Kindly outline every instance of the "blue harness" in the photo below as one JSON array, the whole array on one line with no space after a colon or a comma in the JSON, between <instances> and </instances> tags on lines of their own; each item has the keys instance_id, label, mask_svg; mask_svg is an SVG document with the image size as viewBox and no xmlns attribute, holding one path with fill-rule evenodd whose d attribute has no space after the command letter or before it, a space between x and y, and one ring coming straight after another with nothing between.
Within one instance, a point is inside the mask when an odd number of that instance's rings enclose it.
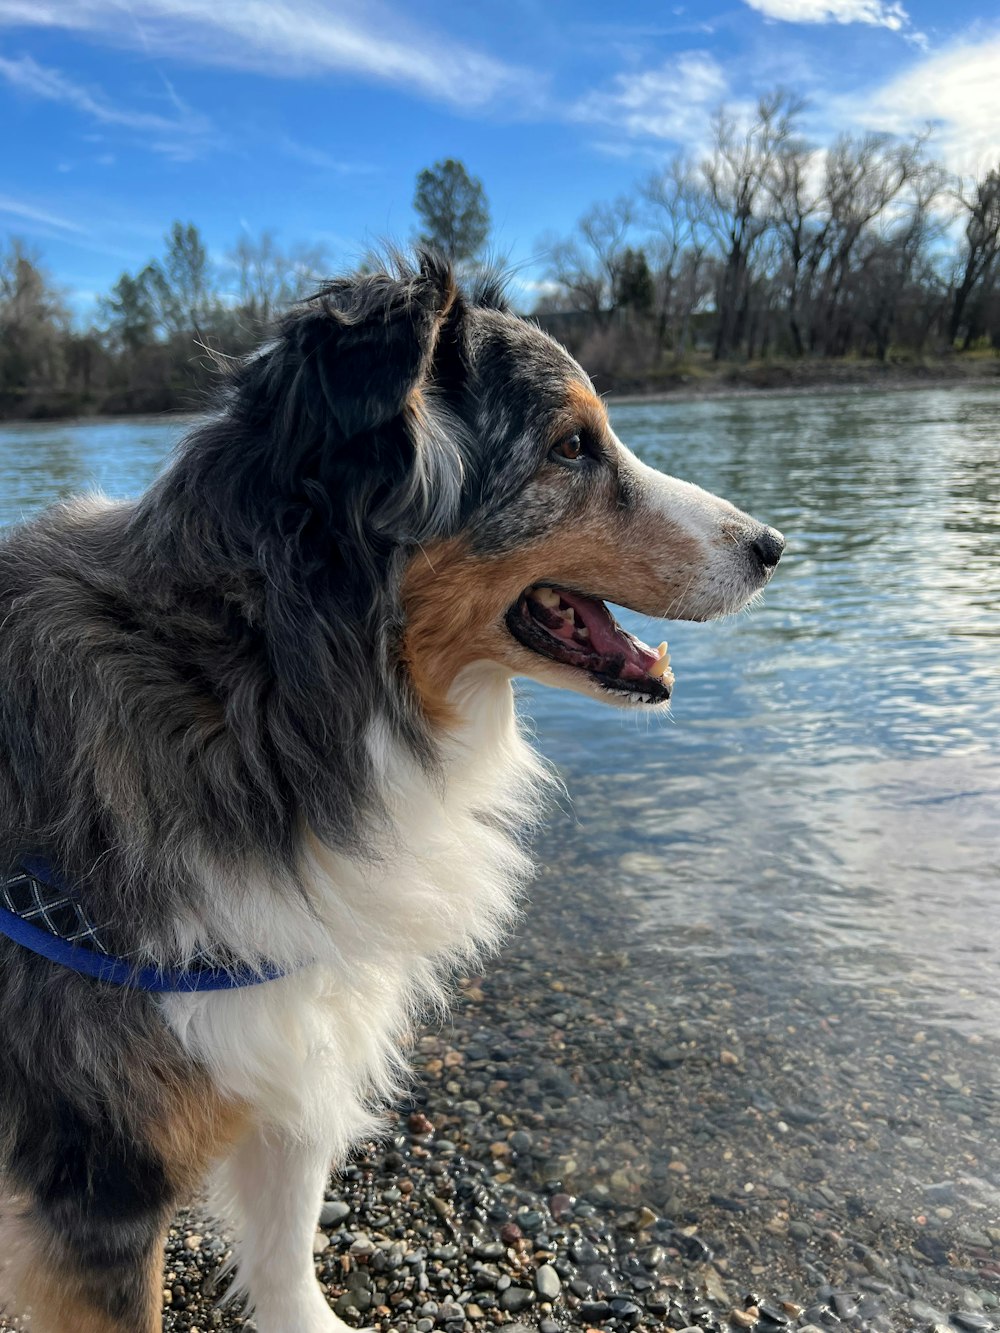
<instances>
[{"instance_id":1,"label":"blue harness","mask_svg":"<svg viewBox=\"0 0 1000 1333\"><path fill-rule=\"evenodd\" d=\"M273 964L265 963L256 969L239 962L230 967L218 967L218 960L198 954L180 969L143 966L111 952L104 941L102 930L88 916L76 892L41 858L25 857L16 872L0 879L0 933L42 957L103 982L149 992L188 992L236 989L280 978L285 973Z\"/></svg>"}]
</instances>

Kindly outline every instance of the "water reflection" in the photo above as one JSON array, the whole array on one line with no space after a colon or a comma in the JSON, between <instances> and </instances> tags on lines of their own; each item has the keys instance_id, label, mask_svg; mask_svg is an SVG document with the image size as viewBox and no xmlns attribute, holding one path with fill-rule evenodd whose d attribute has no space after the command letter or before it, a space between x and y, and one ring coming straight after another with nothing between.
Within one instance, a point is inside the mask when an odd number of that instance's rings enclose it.
<instances>
[{"instance_id":1,"label":"water reflection","mask_svg":"<svg viewBox=\"0 0 1000 1333\"><path fill-rule=\"evenodd\" d=\"M612 415L620 434L651 463L719 492L785 531L789 546L762 609L724 624L669 626L677 683L672 720L612 712L581 697L527 686L521 690L540 745L563 771L572 800L547 830L528 930L489 979L497 1002L474 1020L484 1049L515 1050L520 1067L562 1065L561 1093L541 1102L550 1166L570 1187L691 1219L730 1239L732 1278L750 1285L772 1265L795 1265L799 1290L858 1279L859 1256L871 1275L894 1249L889 1303L924 1290L927 1260L958 1282L931 1292L945 1309L1000 1280L1000 1245L980 1233L1000 1205L996 1168L998 1106L990 1063L1000 1020L1000 561L1000 400L994 390L620 406ZM95 483L113 494L131 493L151 479L181 429L178 423L145 422L0 429L0 524L54 497ZM975 1223L941 1243L933 1229L951 1226L951 1210ZM661 629L622 613L638 632L658 643ZM932 1209L945 1186L956 1195L947 1208ZM738 1235L732 1218L754 1210Z\"/></svg>"},{"instance_id":2,"label":"water reflection","mask_svg":"<svg viewBox=\"0 0 1000 1333\"><path fill-rule=\"evenodd\" d=\"M739 936L750 922L763 925L771 949L802 933L803 912L822 947L860 948L851 965L863 977L867 947L874 968L890 953L901 973L935 971L934 1005L947 1016L960 1007L941 1000L941 973L961 972L974 954L980 979L977 1021L985 1032L1000 1026L1000 930L983 929L984 915L997 910L1000 768L997 644L1000 633L1000 399L989 389L621 406L612 413L617 430L649 462L720 492L786 531L789 547L762 610L721 625L671 625L670 642L678 677L673 720L650 725L573 696L529 687L524 690L541 744L565 771L585 830L612 774L620 779L619 833L661 870L634 877L629 891L645 905L645 933L669 937L697 903ZM182 421L147 421L0 429L0 521L7 522L59 495L96 485L115 495L134 492L149 481L184 427ZM636 791L655 783L657 799L638 805Z\"/></svg>"},{"instance_id":3,"label":"water reflection","mask_svg":"<svg viewBox=\"0 0 1000 1333\"><path fill-rule=\"evenodd\" d=\"M806 986L812 967L862 985L891 971L907 984L905 1001L992 1035L1000 1023L1000 896L1000 677L996 642L999 637L1000 401L992 390L623 407L614 412L615 428L651 462L726 495L784 530L789 546L762 610L720 626L671 626L671 652L678 678L672 727L637 735L602 717L596 707L531 689L530 710L579 798L578 817L587 826L596 772L632 774L636 789L657 788L658 800L631 812L622 836L641 843L647 871L634 876L630 891L646 905L644 932L676 945L676 925L707 914L716 923L710 948L743 948L751 926L767 950L792 950ZM975 975L976 1005L963 994L972 967Z\"/></svg>"}]
</instances>

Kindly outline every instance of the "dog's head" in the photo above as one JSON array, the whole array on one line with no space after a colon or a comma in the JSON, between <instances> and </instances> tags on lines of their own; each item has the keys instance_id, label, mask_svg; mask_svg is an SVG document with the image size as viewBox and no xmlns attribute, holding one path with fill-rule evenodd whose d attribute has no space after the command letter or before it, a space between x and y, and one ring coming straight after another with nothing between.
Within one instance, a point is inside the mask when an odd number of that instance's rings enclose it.
<instances>
[{"instance_id":1,"label":"dog's head","mask_svg":"<svg viewBox=\"0 0 1000 1333\"><path fill-rule=\"evenodd\" d=\"M303 576L322 583L325 598L353 611L381 671L407 676L427 719L445 721L454 684L476 662L620 703L663 704L674 680L664 650L649 648L617 625L605 600L660 618L704 620L739 609L768 582L783 549L781 535L695 485L660 474L642 463L618 440L586 374L561 346L530 323L510 314L495 290L463 295L446 266L425 255L418 268L339 280L287 317L275 341L245 365L236 377L232 410L244 425L267 472L271 517L278 515L277 546L295 544Z\"/></svg>"}]
</instances>

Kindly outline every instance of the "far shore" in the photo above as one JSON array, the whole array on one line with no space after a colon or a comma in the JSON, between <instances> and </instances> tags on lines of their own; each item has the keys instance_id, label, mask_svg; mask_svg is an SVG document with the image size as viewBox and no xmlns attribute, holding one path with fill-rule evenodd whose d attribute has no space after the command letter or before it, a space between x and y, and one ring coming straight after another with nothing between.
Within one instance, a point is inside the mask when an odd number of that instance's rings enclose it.
<instances>
[{"instance_id":1,"label":"far shore","mask_svg":"<svg viewBox=\"0 0 1000 1333\"><path fill-rule=\"evenodd\" d=\"M972 355L910 362L769 360L741 363L716 363L705 360L650 374L592 374L598 390L610 404L681 402L728 398L776 398L872 391L889 392L929 389L1000 386L1000 355ZM0 426L43 426L48 423L80 424L101 422L194 420L213 408L208 394L203 408L193 405L188 394L188 401L176 408L109 413L96 404L93 411L82 410L78 399L61 411L58 403L34 402L29 413L0 418Z\"/></svg>"},{"instance_id":2,"label":"far shore","mask_svg":"<svg viewBox=\"0 0 1000 1333\"><path fill-rule=\"evenodd\" d=\"M933 359L917 362L839 361L766 361L720 365L708 362L689 369L683 368L668 377L659 376L628 382L624 378L602 385L600 375L593 378L606 399L613 404L697 400L712 398L792 397L860 391L886 392L964 387L988 387L1000 385L1000 356L965 358Z\"/></svg>"}]
</instances>

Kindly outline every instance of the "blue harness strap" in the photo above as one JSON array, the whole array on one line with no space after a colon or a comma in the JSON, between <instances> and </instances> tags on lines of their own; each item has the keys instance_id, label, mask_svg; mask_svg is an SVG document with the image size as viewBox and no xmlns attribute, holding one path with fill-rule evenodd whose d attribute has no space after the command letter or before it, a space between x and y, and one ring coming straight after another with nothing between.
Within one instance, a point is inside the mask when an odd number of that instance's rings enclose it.
<instances>
[{"instance_id":1,"label":"blue harness strap","mask_svg":"<svg viewBox=\"0 0 1000 1333\"><path fill-rule=\"evenodd\" d=\"M42 858L22 858L20 870L0 879L0 934L52 962L106 983L149 992L170 993L236 989L278 979L286 973L268 962L255 969L241 963L225 968L199 959L182 968L143 966L109 952L102 941L100 928L90 921L78 896Z\"/></svg>"}]
</instances>

